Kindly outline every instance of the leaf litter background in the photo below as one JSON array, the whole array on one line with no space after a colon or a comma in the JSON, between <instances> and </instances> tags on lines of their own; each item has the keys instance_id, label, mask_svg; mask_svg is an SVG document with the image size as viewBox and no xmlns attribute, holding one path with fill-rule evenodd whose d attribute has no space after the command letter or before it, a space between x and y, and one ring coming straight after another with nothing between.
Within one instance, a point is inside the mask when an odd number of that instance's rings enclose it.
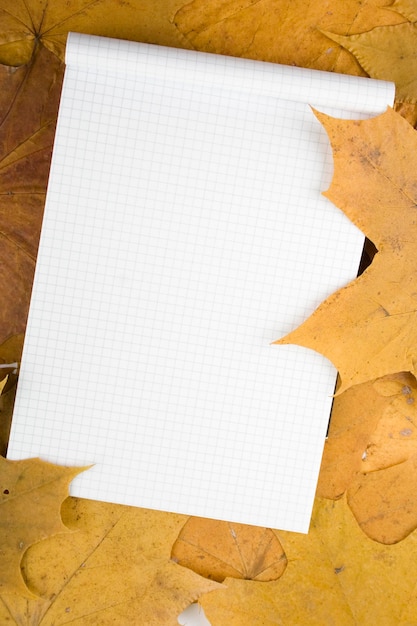
<instances>
[{"instance_id":1,"label":"leaf litter background","mask_svg":"<svg viewBox=\"0 0 417 626\"><path fill-rule=\"evenodd\" d=\"M20 624L177 624L177 615L192 601L199 599L213 626L271 624L417 624L416 554L417 530L417 445L415 315L415 208L417 189L414 165L416 108L416 0L331 1L279 0L167 0L156 4L148 0L77 0L59 1L0 0L0 202L1 216L0 245L2 306L0 316L0 377L1 452L5 454L16 380L15 367L4 367L20 359L34 269L63 70L62 61L67 31L73 30L329 70L394 80L397 86L396 108L411 125L390 111L375 120L358 124L342 122L318 115L328 132L335 154L335 176L326 195L354 221L373 242L379 251L366 273L324 303L289 339L319 349L336 363L342 374L324 454L310 534L303 535L67 498L68 483L80 469L61 468L33 460L1 463L0 622ZM364 176L360 199L351 195L350 180Z\"/></svg>"}]
</instances>

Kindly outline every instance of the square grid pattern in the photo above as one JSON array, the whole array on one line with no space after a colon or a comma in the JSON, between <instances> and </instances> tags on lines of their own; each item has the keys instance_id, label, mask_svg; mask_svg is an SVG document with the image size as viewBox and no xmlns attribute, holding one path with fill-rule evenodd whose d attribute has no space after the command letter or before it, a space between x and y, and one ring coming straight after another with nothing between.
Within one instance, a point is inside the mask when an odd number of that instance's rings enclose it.
<instances>
[{"instance_id":1,"label":"square grid pattern","mask_svg":"<svg viewBox=\"0 0 417 626\"><path fill-rule=\"evenodd\" d=\"M364 238L320 193L330 182L332 170L328 140L306 102L286 101L276 65L272 81L268 64L242 60L71 34L43 227L8 458L38 456L56 463L95 466L72 481L72 494L82 497L307 532L335 381L335 370L322 356L296 346L274 346L270 343L296 326L329 294L355 276ZM322 75L319 90L334 94L336 80L354 92L357 79ZM383 110L387 102L387 88L381 87L372 106ZM311 74L296 74L300 95Z\"/></svg>"}]
</instances>

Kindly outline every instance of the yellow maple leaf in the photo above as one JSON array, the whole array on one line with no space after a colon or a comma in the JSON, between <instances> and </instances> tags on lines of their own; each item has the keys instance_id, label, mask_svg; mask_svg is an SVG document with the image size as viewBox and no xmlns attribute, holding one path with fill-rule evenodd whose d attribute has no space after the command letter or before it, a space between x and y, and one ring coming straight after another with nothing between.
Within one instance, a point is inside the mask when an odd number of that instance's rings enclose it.
<instances>
[{"instance_id":1,"label":"yellow maple leaf","mask_svg":"<svg viewBox=\"0 0 417 626\"><path fill-rule=\"evenodd\" d=\"M417 548L417 531L398 544L388 546L377 543L363 535L343 497L336 502L323 499L316 499L309 535L278 531L278 537L288 557L288 565L282 577L273 582L259 583L229 578L225 581L226 587L202 597L200 601L212 626L251 626L255 624L279 624L295 626L321 626L331 624L339 626L414 624L417 611L416 583L417 567L415 556Z\"/></svg>"},{"instance_id":2,"label":"yellow maple leaf","mask_svg":"<svg viewBox=\"0 0 417 626\"><path fill-rule=\"evenodd\" d=\"M74 477L86 468L75 468L63 467L44 462L38 459L30 459L19 461L9 461L0 456L0 477L1 481L0 494L1 521L0 530L0 593L16 592L25 596L31 595L23 579L20 567L22 558L29 546L57 533L68 533L68 529L62 521L60 512L62 503L68 495L68 485Z\"/></svg>"},{"instance_id":3,"label":"yellow maple leaf","mask_svg":"<svg viewBox=\"0 0 417 626\"><path fill-rule=\"evenodd\" d=\"M28 584L39 597L28 600L17 594L0 597L0 623L6 623L6 616L17 624L29 623L35 626L52 626L69 622L90 626L117 624L139 624L149 626L172 626L177 623L177 616L192 602L196 601L200 595L220 588L221 584L206 579L173 562L170 557L171 546L187 518L181 515L73 498L68 498L61 509L64 523L74 531L71 535L58 535L33 546L27 552L23 562L23 571Z\"/></svg>"},{"instance_id":4,"label":"yellow maple leaf","mask_svg":"<svg viewBox=\"0 0 417 626\"><path fill-rule=\"evenodd\" d=\"M415 248L417 239L417 183L412 156L417 151L417 136L411 126L399 115L389 108L383 115L361 121L339 120L317 112L317 116L327 131L333 149L334 173L331 185L324 195L345 212L348 217L373 241L378 250L370 267L358 278L328 298L303 324L276 343L281 344L295 343L316 350L329 358L339 371L341 378L340 393L351 386L389 374L404 371L417 374L417 291L415 286L416 266Z\"/></svg>"}]
</instances>

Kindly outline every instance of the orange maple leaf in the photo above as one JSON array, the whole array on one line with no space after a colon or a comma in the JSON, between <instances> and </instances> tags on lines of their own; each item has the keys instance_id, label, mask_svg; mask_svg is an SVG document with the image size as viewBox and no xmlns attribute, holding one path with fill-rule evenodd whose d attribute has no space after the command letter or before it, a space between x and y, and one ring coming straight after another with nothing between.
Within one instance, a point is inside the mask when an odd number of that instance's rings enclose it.
<instances>
[{"instance_id":1,"label":"orange maple leaf","mask_svg":"<svg viewBox=\"0 0 417 626\"><path fill-rule=\"evenodd\" d=\"M389 108L384 114L363 121L341 120L316 112L316 115L327 131L333 150L335 172L331 184L324 195L340 208L376 245L378 252L369 268L358 278L326 299L303 324L275 343L284 344L296 344L314 349L329 358L339 371L341 378L338 394L351 386L389 374L404 371L417 375L417 257L416 253L417 233L417 181L413 156L417 151L417 135L408 122Z\"/></svg>"}]
</instances>

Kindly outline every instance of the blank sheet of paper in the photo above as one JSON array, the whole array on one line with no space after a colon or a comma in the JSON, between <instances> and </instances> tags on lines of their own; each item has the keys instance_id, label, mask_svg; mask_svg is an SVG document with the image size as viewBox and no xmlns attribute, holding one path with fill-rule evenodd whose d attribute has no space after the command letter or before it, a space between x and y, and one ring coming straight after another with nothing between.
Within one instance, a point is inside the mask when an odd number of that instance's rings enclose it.
<instances>
[{"instance_id":1,"label":"blank sheet of paper","mask_svg":"<svg viewBox=\"0 0 417 626\"><path fill-rule=\"evenodd\" d=\"M321 196L332 176L332 160L327 138L308 105L353 118L382 112L394 97L392 84L233 58L70 33L67 48L67 63L36 272L8 456L13 459L31 456L62 464L95 466L72 481L72 495L208 517L307 532L335 382L335 369L323 356L299 347L270 344L295 327L327 296L356 275L364 238L339 210Z\"/></svg>"}]
</instances>

